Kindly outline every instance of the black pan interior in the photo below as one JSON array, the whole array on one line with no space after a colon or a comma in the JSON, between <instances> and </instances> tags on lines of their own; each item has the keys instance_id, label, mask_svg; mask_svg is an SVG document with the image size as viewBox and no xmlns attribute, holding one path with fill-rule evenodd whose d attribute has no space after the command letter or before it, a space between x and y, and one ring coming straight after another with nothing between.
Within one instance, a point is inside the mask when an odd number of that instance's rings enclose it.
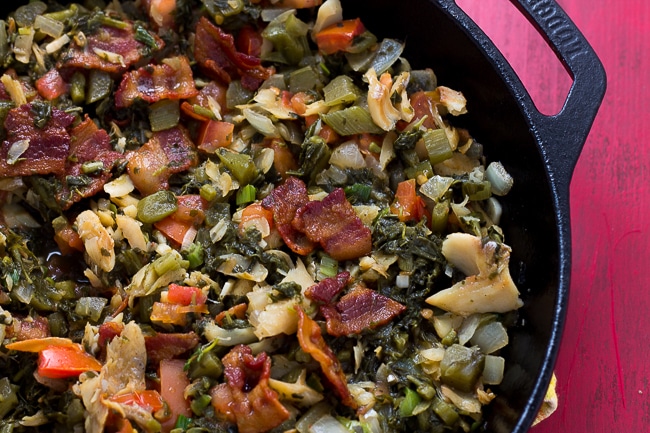
<instances>
[{"instance_id":1,"label":"black pan interior","mask_svg":"<svg viewBox=\"0 0 650 433\"><path fill-rule=\"evenodd\" d=\"M522 112L514 93L494 63L479 49L474 35L468 33L434 0L361 0L347 1L343 0L344 14L348 17L361 17L366 27L381 37L391 37L406 41L405 56L414 68L431 67L436 73L439 83L463 92L468 101L468 114L457 118L456 125L468 128L475 138L484 145L488 159L501 161L515 179L514 189L502 202L505 212L501 223L508 244L512 246L511 272L525 303L521 310L518 325L512 330L509 344L503 355L507 359L505 381L496 391L499 397L489 406L489 430L496 432L526 431L541 401L531 398L542 368L557 348L548 348L552 333L558 328L557 306L559 257L558 229L552 191L545 167L527 118ZM0 16L5 16L25 1L0 3Z\"/></svg>"}]
</instances>

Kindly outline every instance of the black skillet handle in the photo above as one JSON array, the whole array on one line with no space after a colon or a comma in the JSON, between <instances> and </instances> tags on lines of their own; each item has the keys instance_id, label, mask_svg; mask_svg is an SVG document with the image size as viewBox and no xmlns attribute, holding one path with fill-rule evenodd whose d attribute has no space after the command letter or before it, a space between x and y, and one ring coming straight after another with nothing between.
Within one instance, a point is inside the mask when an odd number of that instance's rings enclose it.
<instances>
[{"instance_id":1,"label":"black skillet handle","mask_svg":"<svg viewBox=\"0 0 650 433\"><path fill-rule=\"evenodd\" d=\"M529 100L524 103L534 121L535 131L541 142L545 160L552 170L557 185L568 189L572 173L583 145L595 118L606 89L606 76L604 68L594 51L576 26L554 0L510 0L514 5L526 16L550 45L573 79L573 83L563 107L558 114L550 116L541 114Z\"/></svg>"}]
</instances>

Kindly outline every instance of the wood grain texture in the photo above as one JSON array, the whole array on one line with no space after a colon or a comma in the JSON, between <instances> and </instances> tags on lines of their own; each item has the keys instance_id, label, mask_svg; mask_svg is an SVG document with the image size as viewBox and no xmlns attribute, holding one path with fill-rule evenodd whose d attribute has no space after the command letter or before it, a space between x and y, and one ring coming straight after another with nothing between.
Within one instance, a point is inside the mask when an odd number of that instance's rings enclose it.
<instances>
[{"instance_id":1,"label":"wood grain texture","mask_svg":"<svg viewBox=\"0 0 650 433\"><path fill-rule=\"evenodd\" d=\"M650 432L650 271L650 175L650 22L650 3L646 0L558 0L561 6L582 31L602 60L608 75L608 88L605 99L576 167L571 186L571 203L573 262L568 317L556 369L560 406L552 417L532 429L532 433L583 432L595 433L628 432ZM543 113L556 113L562 104L572 82L550 50L532 28L506 0L458 0L460 4L497 44L509 60Z\"/></svg>"}]
</instances>

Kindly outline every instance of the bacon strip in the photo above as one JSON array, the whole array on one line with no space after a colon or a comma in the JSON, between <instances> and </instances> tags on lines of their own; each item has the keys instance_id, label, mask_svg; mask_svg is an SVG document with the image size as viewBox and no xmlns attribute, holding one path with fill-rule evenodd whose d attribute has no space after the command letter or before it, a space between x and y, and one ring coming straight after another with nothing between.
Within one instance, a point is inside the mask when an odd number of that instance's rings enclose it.
<instances>
[{"instance_id":1,"label":"bacon strip","mask_svg":"<svg viewBox=\"0 0 650 433\"><path fill-rule=\"evenodd\" d=\"M276 427L288 419L290 415L287 409L280 403L278 395L268 384L270 376L271 360L265 352L260 353L257 357L253 356L250 347L243 345L237 345L223 359L225 382L216 386L211 391L213 408L229 422L236 424L239 433L263 433Z\"/></svg>"},{"instance_id":2,"label":"bacon strip","mask_svg":"<svg viewBox=\"0 0 650 433\"><path fill-rule=\"evenodd\" d=\"M301 255L307 255L314 249L315 245L304 234L293 227L292 223L297 211L309 202L306 186L301 180L294 177L290 177L281 185L273 190L262 202L263 207L272 211L274 220L280 234L287 246L294 252Z\"/></svg>"},{"instance_id":3,"label":"bacon strip","mask_svg":"<svg viewBox=\"0 0 650 433\"><path fill-rule=\"evenodd\" d=\"M150 65L125 74L115 95L115 104L117 108L123 108L131 106L138 99L151 103L166 99L174 100L191 98L198 94L193 77L189 61L184 55L172 58L165 59L161 65Z\"/></svg>"},{"instance_id":4,"label":"bacon strip","mask_svg":"<svg viewBox=\"0 0 650 433\"><path fill-rule=\"evenodd\" d=\"M149 335L145 336L145 345L147 353L147 360L150 365L158 365L162 360L168 360L194 349L199 343L199 338L196 333L192 332L186 333L158 333L154 335Z\"/></svg>"},{"instance_id":5,"label":"bacon strip","mask_svg":"<svg viewBox=\"0 0 650 433\"><path fill-rule=\"evenodd\" d=\"M124 30L109 26L101 26L93 35L87 35L85 46L81 47L73 43L58 63L57 68L68 67L87 69L96 69L115 74L124 72L132 65L140 61L147 50L146 46L135 39L135 33L132 23L126 22L127 26ZM110 61L99 54L97 50L121 55L120 62ZM159 50L163 48L164 42L157 36L153 35Z\"/></svg>"},{"instance_id":6,"label":"bacon strip","mask_svg":"<svg viewBox=\"0 0 650 433\"><path fill-rule=\"evenodd\" d=\"M70 137L66 129L73 121L74 117L52 106L50 117L41 129L34 124L37 119L33 110L34 105L29 103L10 110L6 117L4 126L7 132L7 138L0 148L0 177L23 176L28 176L36 174L49 174L64 175L70 144ZM8 163L8 153L13 144L21 140L28 140L29 146L20 156L19 160L12 165Z\"/></svg>"},{"instance_id":7,"label":"bacon strip","mask_svg":"<svg viewBox=\"0 0 650 433\"><path fill-rule=\"evenodd\" d=\"M259 58L237 51L233 36L225 32L202 16L196 28L196 33L194 55L198 63L204 72L212 78L221 80L225 83L229 83L233 80L241 78L242 85L249 90L256 90L262 82L271 76L274 72L274 68L264 68Z\"/></svg>"},{"instance_id":8,"label":"bacon strip","mask_svg":"<svg viewBox=\"0 0 650 433\"><path fill-rule=\"evenodd\" d=\"M367 329L372 329L390 322L395 317L405 311L406 307L400 303L378 293L373 290L357 285L353 290L341 298L337 305L322 305L320 311L326 317L328 334L336 337L357 334Z\"/></svg>"},{"instance_id":9,"label":"bacon strip","mask_svg":"<svg viewBox=\"0 0 650 433\"><path fill-rule=\"evenodd\" d=\"M99 172L89 175L90 183L86 185L69 188L65 177L61 176L62 190L57 193L57 200L64 211L83 198L90 197L101 191L104 185L111 177L111 171L117 161L123 157L120 153L112 151L109 137L106 131L97 127L95 123L87 116L86 119L72 130L69 154L66 165L66 176L79 176L83 174L82 168L84 163L93 161L102 163L103 167Z\"/></svg>"},{"instance_id":10,"label":"bacon strip","mask_svg":"<svg viewBox=\"0 0 650 433\"><path fill-rule=\"evenodd\" d=\"M347 381L339 361L334 353L322 337L321 330L317 323L313 320L299 307L297 307L299 321L297 334L300 346L305 352L310 354L320 365L323 372L343 404L353 409L357 409L358 405L353 398L347 386Z\"/></svg>"},{"instance_id":11,"label":"bacon strip","mask_svg":"<svg viewBox=\"0 0 650 433\"><path fill-rule=\"evenodd\" d=\"M320 243L326 252L333 258L340 261L358 258L371 252L372 247L371 230L367 228L356 214L351 204L347 201L343 189L337 188L321 201L311 201L297 211L292 224L298 230L305 233L308 239L316 243Z\"/></svg>"},{"instance_id":12,"label":"bacon strip","mask_svg":"<svg viewBox=\"0 0 650 433\"><path fill-rule=\"evenodd\" d=\"M350 278L350 272L344 271L331 278L327 278L308 288L305 292L305 296L311 300L322 303L327 304L331 303L336 295L340 293L344 289Z\"/></svg>"},{"instance_id":13,"label":"bacon strip","mask_svg":"<svg viewBox=\"0 0 650 433\"><path fill-rule=\"evenodd\" d=\"M197 164L198 160L197 151L186 130L182 127L178 127L154 133L152 138L137 150L132 152L127 155L128 162L127 171L136 188L144 195L148 195L161 189L165 189L169 187L168 179L172 174L184 171Z\"/></svg>"}]
</instances>

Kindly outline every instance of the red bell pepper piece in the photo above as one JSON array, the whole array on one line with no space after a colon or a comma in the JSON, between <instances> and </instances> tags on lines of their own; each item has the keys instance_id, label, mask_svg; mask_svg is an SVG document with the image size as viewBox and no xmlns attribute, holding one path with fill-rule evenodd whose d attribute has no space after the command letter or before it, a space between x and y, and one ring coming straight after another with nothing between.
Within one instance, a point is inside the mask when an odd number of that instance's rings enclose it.
<instances>
[{"instance_id":1,"label":"red bell pepper piece","mask_svg":"<svg viewBox=\"0 0 650 433\"><path fill-rule=\"evenodd\" d=\"M318 47L321 52L328 55L341 51L346 51L352 46L354 39L366 30L360 19L356 18L351 20L345 20L328 27L322 30L315 35L315 40Z\"/></svg>"}]
</instances>

